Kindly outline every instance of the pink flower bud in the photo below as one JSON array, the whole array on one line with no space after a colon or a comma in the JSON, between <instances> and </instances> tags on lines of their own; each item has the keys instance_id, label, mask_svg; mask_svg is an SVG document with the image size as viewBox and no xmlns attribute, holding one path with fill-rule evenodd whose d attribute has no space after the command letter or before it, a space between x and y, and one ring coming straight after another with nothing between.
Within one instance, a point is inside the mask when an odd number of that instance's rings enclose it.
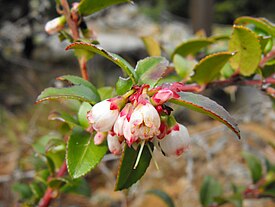
<instances>
[{"instance_id":1,"label":"pink flower bud","mask_svg":"<svg viewBox=\"0 0 275 207\"><path fill-rule=\"evenodd\" d=\"M115 135L113 136L110 134L108 134L107 139L108 146L109 150L112 154L119 155L121 154L122 150L122 145L119 140L119 137Z\"/></svg>"},{"instance_id":2,"label":"pink flower bud","mask_svg":"<svg viewBox=\"0 0 275 207\"><path fill-rule=\"evenodd\" d=\"M89 121L92 125L95 130L99 132L106 132L112 129L113 126L119 114L119 110L118 107L114 107L112 102L109 100L105 100L96 104L92 107L91 111L88 112L87 117Z\"/></svg>"},{"instance_id":3,"label":"pink flower bud","mask_svg":"<svg viewBox=\"0 0 275 207\"><path fill-rule=\"evenodd\" d=\"M47 33L51 35L56 33L62 30L64 27L66 20L64 16L60 16L62 17L58 17L51 20L46 23L45 28L44 28Z\"/></svg>"},{"instance_id":4,"label":"pink flower bud","mask_svg":"<svg viewBox=\"0 0 275 207\"><path fill-rule=\"evenodd\" d=\"M95 145L99 145L103 143L103 142L106 138L107 136L107 132L97 132L95 136L94 137L94 143Z\"/></svg>"},{"instance_id":5,"label":"pink flower bud","mask_svg":"<svg viewBox=\"0 0 275 207\"><path fill-rule=\"evenodd\" d=\"M162 89L160 90L155 94L154 95L152 98L152 102L156 105L160 105L168 101L168 100L172 98L176 98L180 97L174 92L168 89Z\"/></svg>"},{"instance_id":6,"label":"pink flower bud","mask_svg":"<svg viewBox=\"0 0 275 207\"><path fill-rule=\"evenodd\" d=\"M180 124L177 124L172 130L169 134L162 139L158 141L158 144L165 156L179 156L189 148L190 141L190 137L186 127Z\"/></svg>"}]
</instances>

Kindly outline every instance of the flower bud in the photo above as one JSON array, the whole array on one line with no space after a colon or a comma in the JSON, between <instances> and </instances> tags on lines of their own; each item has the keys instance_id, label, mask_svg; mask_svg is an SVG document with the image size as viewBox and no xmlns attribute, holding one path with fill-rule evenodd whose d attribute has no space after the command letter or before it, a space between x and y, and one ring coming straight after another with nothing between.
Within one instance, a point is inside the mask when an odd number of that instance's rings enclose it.
<instances>
[{"instance_id":1,"label":"flower bud","mask_svg":"<svg viewBox=\"0 0 275 207\"><path fill-rule=\"evenodd\" d=\"M153 96L151 99L153 104L158 105L160 105L168 101L169 99L173 98L177 98L180 96L171 90L169 89L162 89L160 90L155 94Z\"/></svg>"},{"instance_id":2,"label":"flower bud","mask_svg":"<svg viewBox=\"0 0 275 207\"><path fill-rule=\"evenodd\" d=\"M92 107L91 111L88 112L87 117L89 121L92 125L95 130L99 132L106 132L112 129L113 126L119 114L119 109L118 107L114 107L112 102L110 101L112 100L105 100L96 104Z\"/></svg>"},{"instance_id":3,"label":"flower bud","mask_svg":"<svg viewBox=\"0 0 275 207\"><path fill-rule=\"evenodd\" d=\"M94 143L95 145L99 145L103 143L103 142L106 138L107 136L107 132L97 132L95 136L94 137Z\"/></svg>"},{"instance_id":4,"label":"flower bud","mask_svg":"<svg viewBox=\"0 0 275 207\"><path fill-rule=\"evenodd\" d=\"M55 18L47 22L44 29L45 29L46 32L51 35L56 33L62 30L63 29L66 22L66 20L64 16L60 16L60 17Z\"/></svg>"},{"instance_id":5,"label":"flower bud","mask_svg":"<svg viewBox=\"0 0 275 207\"><path fill-rule=\"evenodd\" d=\"M190 137L186 127L180 124L177 124L168 135L163 138L164 139L159 140L158 145L165 156L179 156L189 148L190 141Z\"/></svg>"},{"instance_id":6,"label":"flower bud","mask_svg":"<svg viewBox=\"0 0 275 207\"><path fill-rule=\"evenodd\" d=\"M119 137L115 135L114 136L110 134L108 134L107 139L108 146L109 150L111 153L116 155L120 155L122 151L122 145L119 140Z\"/></svg>"},{"instance_id":7,"label":"flower bud","mask_svg":"<svg viewBox=\"0 0 275 207\"><path fill-rule=\"evenodd\" d=\"M130 125L131 133L134 137L138 137L142 139L147 139L152 138L160 133L159 131L160 123L160 117L157 111L152 104L148 101L145 103L139 103L132 113L130 120Z\"/></svg>"},{"instance_id":8,"label":"flower bud","mask_svg":"<svg viewBox=\"0 0 275 207\"><path fill-rule=\"evenodd\" d=\"M114 125L114 129L113 129L116 134L116 135L121 136L123 135L124 123L127 116L128 114L129 116L132 111L132 109L133 107L131 103L128 103L122 110L119 115Z\"/></svg>"}]
</instances>

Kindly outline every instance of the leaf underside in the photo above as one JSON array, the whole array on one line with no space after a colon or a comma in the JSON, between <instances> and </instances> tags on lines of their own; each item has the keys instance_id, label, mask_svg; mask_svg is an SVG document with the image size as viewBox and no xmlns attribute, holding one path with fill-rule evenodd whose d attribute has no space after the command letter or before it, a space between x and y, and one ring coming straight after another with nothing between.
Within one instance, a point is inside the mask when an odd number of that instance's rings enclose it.
<instances>
[{"instance_id":1,"label":"leaf underside","mask_svg":"<svg viewBox=\"0 0 275 207\"><path fill-rule=\"evenodd\" d=\"M234 132L238 137L239 138L241 138L239 129L236 122L235 121L227 111L221 106L214 101L204 96L197 94L196 94L189 92L179 92L180 98L178 99L171 99L170 102L180 105L181 105L192 110L205 114L212 118L221 122L224 124Z\"/></svg>"},{"instance_id":2,"label":"leaf underside","mask_svg":"<svg viewBox=\"0 0 275 207\"><path fill-rule=\"evenodd\" d=\"M200 84L206 84L214 80L220 73L220 72L225 64L226 64L231 57L235 55L235 53L229 52L221 52L210 55L209 55L202 59L194 68L195 74L192 78L194 80Z\"/></svg>"},{"instance_id":3,"label":"leaf underside","mask_svg":"<svg viewBox=\"0 0 275 207\"><path fill-rule=\"evenodd\" d=\"M229 42L229 51L233 52L237 52L237 54L233 57L230 60L231 65L235 70L239 70L242 75L247 76L252 75L256 70L260 62L261 58L261 51L262 53L260 42L256 34L247 28L242 26L234 26L234 30L233 31L232 36Z\"/></svg>"}]
</instances>

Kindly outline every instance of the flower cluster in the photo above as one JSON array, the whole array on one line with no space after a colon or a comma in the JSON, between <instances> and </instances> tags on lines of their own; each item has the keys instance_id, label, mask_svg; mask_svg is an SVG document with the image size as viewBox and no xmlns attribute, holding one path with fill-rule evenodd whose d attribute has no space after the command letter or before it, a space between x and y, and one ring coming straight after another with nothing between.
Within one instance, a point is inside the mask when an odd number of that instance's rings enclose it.
<instances>
[{"instance_id":1,"label":"flower cluster","mask_svg":"<svg viewBox=\"0 0 275 207\"><path fill-rule=\"evenodd\" d=\"M164 104L171 98L178 98L178 94L170 89L163 89L161 88L148 91L149 85L144 85L140 87L136 87L125 95L102 101L93 106L93 108L88 112L87 117L92 127L96 132L94 139L94 144L101 144L106 138L110 152L117 155L121 153L124 142L130 146L136 147L139 143L152 142L166 156L179 156L188 149L190 138L186 127L176 122L175 118L170 114L172 109Z\"/></svg>"}]
</instances>

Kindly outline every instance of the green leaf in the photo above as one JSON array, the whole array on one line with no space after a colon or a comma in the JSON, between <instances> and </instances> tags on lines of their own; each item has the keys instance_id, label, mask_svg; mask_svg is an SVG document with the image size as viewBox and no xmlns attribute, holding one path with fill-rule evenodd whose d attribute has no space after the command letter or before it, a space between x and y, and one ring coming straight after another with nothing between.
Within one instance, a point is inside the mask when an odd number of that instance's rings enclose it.
<instances>
[{"instance_id":1,"label":"green leaf","mask_svg":"<svg viewBox=\"0 0 275 207\"><path fill-rule=\"evenodd\" d=\"M54 87L47 88L43 91L41 93L38 97L36 101L36 103L40 103L44 101L50 100L65 99L73 99L85 102L88 102L94 105L95 104L100 101L99 97L88 88L82 85L74 85L74 86L63 88L52 88Z\"/></svg>"},{"instance_id":2,"label":"green leaf","mask_svg":"<svg viewBox=\"0 0 275 207\"><path fill-rule=\"evenodd\" d=\"M116 84L116 91L118 95L120 95L124 94L132 88L133 84L132 80L130 78L124 79L126 78L119 77L119 78Z\"/></svg>"},{"instance_id":3,"label":"green leaf","mask_svg":"<svg viewBox=\"0 0 275 207\"><path fill-rule=\"evenodd\" d=\"M59 146L52 147L46 152L46 156L47 160L50 170L52 170L59 169L62 165L64 161L65 157L65 146L63 145L57 145Z\"/></svg>"},{"instance_id":4,"label":"green leaf","mask_svg":"<svg viewBox=\"0 0 275 207\"><path fill-rule=\"evenodd\" d=\"M242 194L238 193L236 194L235 194L227 198L227 201L232 204L236 207L242 207L243 205L243 198Z\"/></svg>"},{"instance_id":5,"label":"green leaf","mask_svg":"<svg viewBox=\"0 0 275 207\"><path fill-rule=\"evenodd\" d=\"M70 127L71 128L80 124L78 122L74 117L67 113L63 112L52 112L48 117L49 120L55 120L63 122L68 124Z\"/></svg>"},{"instance_id":6,"label":"green leaf","mask_svg":"<svg viewBox=\"0 0 275 207\"><path fill-rule=\"evenodd\" d=\"M63 186L69 182L67 179L60 177L56 178L52 178L48 183L48 186L51 188L55 189L59 189Z\"/></svg>"},{"instance_id":7,"label":"green leaf","mask_svg":"<svg viewBox=\"0 0 275 207\"><path fill-rule=\"evenodd\" d=\"M58 135L53 134L50 134L43 136L36 141L32 146L36 152L41 154L45 154L46 150L46 146L50 140L54 139L58 137Z\"/></svg>"},{"instance_id":8,"label":"green leaf","mask_svg":"<svg viewBox=\"0 0 275 207\"><path fill-rule=\"evenodd\" d=\"M115 93L115 91L113 87L102 87L98 89L99 95L100 93L101 100L104 100L114 97Z\"/></svg>"},{"instance_id":9,"label":"green leaf","mask_svg":"<svg viewBox=\"0 0 275 207\"><path fill-rule=\"evenodd\" d=\"M256 156L251 153L247 152L243 152L243 156L246 161L247 164L249 168L253 182L254 184L262 178L262 167L261 162Z\"/></svg>"},{"instance_id":10,"label":"green leaf","mask_svg":"<svg viewBox=\"0 0 275 207\"><path fill-rule=\"evenodd\" d=\"M68 171L72 178L78 178L84 175L90 171L91 169L95 168L98 163L99 163L106 153L108 148L107 147L106 143L104 143L100 145L95 145L93 140L93 136L87 132L82 129L77 127L73 131L69 139L67 149L66 159L67 163Z\"/></svg>"},{"instance_id":11,"label":"green leaf","mask_svg":"<svg viewBox=\"0 0 275 207\"><path fill-rule=\"evenodd\" d=\"M202 186L200 190L200 201L203 206L206 207L210 205L214 202L214 198L220 196L222 193L222 188L219 182L217 182L214 178L210 176L206 176L204 179Z\"/></svg>"},{"instance_id":12,"label":"green leaf","mask_svg":"<svg viewBox=\"0 0 275 207\"><path fill-rule=\"evenodd\" d=\"M161 190L155 189L156 190L150 190L145 192L148 194L152 194L158 197L163 200L168 207L175 207L175 205L171 197L165 192Z\"/></svg>"},{"instance_id":13,"label":"green leaf","mask_svg":"<svg viewBox=\"0 0 275 207\"><path fill-rule=\"evenodd\" d=\"M230 60L231 65L233 69L238 70L239 70L241 74L245 76L249 76L253 74L256 70L260 62L261 58L261 46L256 34L250 30L242 26L234 26L234 30L233 31L232 36L229 42L229 51L233 52L237 52L237 54L232 58Z\"/></svg>"},{"instance_id":14,"label":"green leaf","mask_svg":"<svg viewBox=\"0 0 275 207\"><path fill-rule=\"evenodd\" d=\"M150 56L161 56L161 49L159 43L151 36L144 36L141 38L145 46L147 51Z\"/></svg>"},{"instance_id":15,"label":"green leaf","mask_svg":"<svg viewBox=\"0 0 275 207\"><path fill-rule=\"evenodd\" d=\"M184 42L178 46L177 46L175 50L171 56L171 59L173 59L174 55L177 54L178 54L184 57L185 56L196 53L201 50L201 49L210 45L214 43L214 40L210 39L205 39L201 38L199 39L195 39Z\"/></svg>"},{"instance_id":16,"label":"green leaf","mask_svg":"<svg viewBox=\"0 0 275 207\"><path fill-rule=\"evenodd\" d=\"M137 79L136 73L135 72L133 68L128 62L118 55L115 54L107 51L100 47L101 46L96 46L96 45L84 42L77 42L70 44L66 49L66 50L73 49L84 49L94 53L96 53L108 59L117 65L132 79L133 83L136 83Z\"/></svg>"},{"instance_id":17,"label":"green leaf","mask_svg":"<svg viewBox=\"0 0 275 207\"><path fill-rule=\"evenodd\" d=\"M91 194L91 189L89 185L85 179L86 178L77 178L79 179L69 180L71 181L64 185L66 186L61 187L60 191L66 193L73 193L85 196L90 198Z\"/></svg>"},{"instance_id":18,"label":"green leaf","mask_svg":"<svg viewBox=\"0 0 275 207\"><path fill-rule=\"evenodd\" d=\"M18 193L20 197L20 200L25 199L23 200L31 198L33 194L32 193L30 186L27 184L21 183L17 183L16 181L16 183L12 185L12 190Z\"/></svg>"},{"instance_id":19,"label":"green leaf","mask_svg":"<svg viewBox=\"0 0 275 207\"><path fill-rule=\"evenodd\" d=\"M272 50L273 44L273 38L270 36L259 36L258 38L260 42L261 48L263 53L266 54Z\"/></svg>"},{"instance_id":20,"label":"green leaf","mask_svg":"<svg viewBox=\"0 0 275 207\"><path fill-rule=\"evenodd\" d=\"M188 78L193 71L194 69L195 64L196 66L196 61L194 60L189 60L177 54L173 56L173 61L175 68L175 69L178 75L183 79L184 79Z\"/></svg>"},{"instance_id":21,"label":"green leaf","mask_svg":"<svg viewBox=\"0 0 275 207\"><path fill-rule=\"evenodd\" d=\"M136 169L133 169L137 158L140 147L136 150L135 151L132 147L128 147L127 144L124 149L124 151L121 157L118 175L117 174L117 179L115 189L116 191L119 190L127 189L128 188L138 181L145 173L150 163L152 157L151 156L149 149L145 146L142 153L139 163ZM150 146L153 152L153 145L150 145Z\"/></svg>"},{"instance_id":22,"label":"green leaf","mask_svg":"<svg viewBox=\"0 0 275 207\"><path fill-rule=\"evenodd\" d=\"M196 94L189 92L179 92L180 98L178 99L171 99L170 102L180 105L181 105L192 110L205 114L214 119L219 121L224 124L229 128L240 138L240 131L235 121L227 111L221 106L214 101L204 96L197 94Z\"/></svg>"},{"instance_id":23,"label":"green leaf","mask_svg":"<svg viewBox=\"0 0 275 207\"><path fill-rule=\"evenodd\" d=\"M81 0L81 1L78 7L78 11L79 11L81 15L85 16L90 15L94 13L104 9L110 6L121 3L130 2L129 0L99 0L101 1L95 0Z\"/></svg>"},{"instance_id":24,"label":"green leaf","mask_svg":"<svg viewBox=\"0 0 275 207\"><path fill-rule=\"evenodd\" d=\"M268 33L269 34L273 36L275 36L275 27L269 22L265 19L261 18L257 18L246 16L245 16L237 18L234 22L234 24L241 24L245 25L248 24L252 24Z\"/></svg>"},{"instance_id":25,"label":"green leaf","mask_svg":"<svg viewBox=\"0 0 275 207\"><path fill-rule=\"evenodd\" d=\"M148 84L151 86L149 87L154 87L162 77L166 70L169 63L164 57L149 57L138 61L138 62L135 70L138 77L138 83L141 84Z\"/></svg>"},{"instance_id":26,"label":"green leaf","mask_svg":"<svg viewBox=\"0 0 275 207\"><path fill-rule=\"evenodd\" d=\"M89 103L85 102L83 102L79 109L78 114L78 120L81 126L85 128L86 128L90 125L89 124L87 117L87 112L91 110L92 108L92 107Z\"/></svg>"},{"instance_id":27,"label":"green leaf","mask_svg":"<svg viewBox=\"0 0 275 207\"><path fill-rule=\"evenodd\" d=\"M200 84L206 84L214 80L220 73L225 64L227 63L230 58L236 54L237 53L227 52L221 52L210 55L209 55L202 59L201 58L200 62L194 67L195 75L191 78Z\"/></svg>"},{"instance_id":28,"label":"green leaf","mask_svg":"<svg viewBox=\"0 0 275 207\"><path fill-rule=\"evenodd\" d=\"M80 77L71 75L63 75L65 76L61 76L56 79L63 81L67 81L73 84L74 85L82 85L92 90L94 94L95 93L99 98L99 94L96 87L90 82Z\"/></svg>"}]
</instances>

